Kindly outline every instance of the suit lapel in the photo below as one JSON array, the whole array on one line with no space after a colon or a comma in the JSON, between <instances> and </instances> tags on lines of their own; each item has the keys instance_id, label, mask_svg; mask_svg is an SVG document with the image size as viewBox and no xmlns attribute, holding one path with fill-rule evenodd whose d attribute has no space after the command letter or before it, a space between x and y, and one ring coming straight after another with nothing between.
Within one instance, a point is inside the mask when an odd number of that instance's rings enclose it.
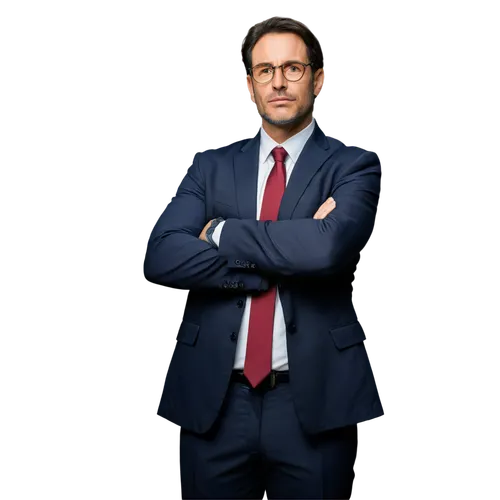
<instances>
[{"instance_id":1,"label":"suit lapel","mask_svg":"<svg viewBox=\"0 0 500 500\"><path fill-rule=\"evenodd\" d=\"M233 161L236 196L239 215L241 219L256 219L257 187L258 175L260 137L260 129L256 136L245 144L235 155Z\"/></svg>"},{"instance_id":2,"label":"suit lapel","mask_svg":"<svg viewBox=\"0 0 500 500\"><path fill-rule=\"evenodd\" d=\"M316 122L314 130L305 145L294 167L282 198L278 215L278 220L290 219L297 204L304 191L312 178L330 154L328 141ZM256 219L257 188L260 140L260 129L256 136L243 145L234 157L234 169L237 200L240 219Z\"/></svg>"},{"instance_id":3,"label":"suit lapel","mask_svg":"<svg viewBox=\"0 0 500 500\"><path fill-rule=\"evenodd\" d=\"M290 219L299 200L310 181L317 171L323 164L330 154L328 141L316 122L314 130L305 145L294 167L282 198L278 215L278 220Z\"/></svg>"}]
</instances>

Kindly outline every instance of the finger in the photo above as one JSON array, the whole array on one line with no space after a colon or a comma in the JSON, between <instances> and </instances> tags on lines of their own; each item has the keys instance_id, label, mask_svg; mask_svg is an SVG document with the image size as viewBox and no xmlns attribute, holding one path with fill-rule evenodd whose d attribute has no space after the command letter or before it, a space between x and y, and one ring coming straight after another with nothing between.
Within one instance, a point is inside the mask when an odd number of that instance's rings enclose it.
<instances>
[{"instance_id":1,"label":"finger","mask_svg":"<svg viewBox=\"0 0 500 500\"><path fill-rule=\"evenodd\" d=\"M329 212L335 208L336 207L336 203L335 200L332 199L331 203L330 201L327 207L328 212Z\"/></svg>"},{"instance_id":2,"label":"finger","mask_svg":"<svg viewBox=\"0 0 500 500\"><path fill-rule=\"evenodd\" d=\"M319 208L313 217L315 219L321 219L325 217L336 207L336 203L333 197L329 197Z\"/></svg>"},{"instance_id":3,"label":"finger","mask_svg":"<svg viewBox=\"0 0 500 500\"><path fill-rule=\"evenodd\" d=\"M325 203L321 205L316 212L314 217L317 218L318 218L325 214L325 212L327 208L326 203Z\"/></svg>"},{"instance_id":4,"label":"finger","mask_svg":"<svg viewBox=\"0 0 500 500\"><path fill-rule=\"evenodd\" d=\"M335 206L330 206L329 208L322 210L319 213L319 217L317 217L322 219L326 217L330 212L334 210Z\"/></svg>"},{"instance_id":5,"label":"finger","mask_svg":"<svg viewBox=\"0 0 500 500\"><path fill-rule=\"evenodd\" d=\"M325 211L325 210L329 211L333 208L331 207L335 207L335 200L331 197L329 197L321 206L319 209Z\"/></svg>"},{"instance_id":6,"label":"finger","mask_svg":"<svg viewBox=\"0 0 500 500\"><path fill-rule=\"evenodd\" d=\"M317 210L316 215L320 217L324 216L327 212L327 208L323 205Z\"/></svg>"}]
</instances>

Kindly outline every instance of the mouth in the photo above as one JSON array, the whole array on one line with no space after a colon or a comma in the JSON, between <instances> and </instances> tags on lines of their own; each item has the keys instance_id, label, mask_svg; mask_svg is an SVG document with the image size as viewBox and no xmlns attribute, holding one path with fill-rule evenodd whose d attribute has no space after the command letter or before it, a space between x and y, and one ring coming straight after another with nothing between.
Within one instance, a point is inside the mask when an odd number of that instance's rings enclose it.
<instances>
[{"instance_id":1,"label":"mouth","mask_svg":"<svg viewBox=\"0 0 500 500\"><path fill-rule=\"evenodd\" d=\"M288 103L293 101L290 99L282 98L284 99L276 99L269 101L270 103L277 104L283 104Z\"/></svg>"},{"instance_id":2,"label":"mouth","mask_svg":"<svg viewBox=\"0 0 500 500\"><path fill-rule=\"evenodd\" d=\"M293 100L285 97L280 97L273 99L268 102L289 102Z\"/></svg>"}]
</instances>

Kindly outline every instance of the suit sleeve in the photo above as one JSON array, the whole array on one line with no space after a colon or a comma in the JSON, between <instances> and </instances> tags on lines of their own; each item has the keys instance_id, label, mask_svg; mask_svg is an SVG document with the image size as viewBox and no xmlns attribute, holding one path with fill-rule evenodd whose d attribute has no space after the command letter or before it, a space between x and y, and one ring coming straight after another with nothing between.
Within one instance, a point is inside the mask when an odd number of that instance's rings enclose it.
<instances>
[{"instance_id":1,"label":"suit sleeve","mask_svg":"<svg viewBox=\"0 0 500 500\"><path fill-rule=\"evenodd\" d=\"M378 156L372 152L363 150L352 160L346 161L330 194L336 201L336 207L323 219L310 218L272 221L243 220L230 218L226 220L220 235L219 254L225 256L230 267L237 267L241 261L251 262L255 270L265 275L286 276L315 276L341 272L357 255L366 244L373 230L380 190L381 168Z\"/></svg>"},{"instance_id":2,"label":"suit sleeve","mask_svg":"<svg viewBox=\"0 0 500 500\"><path fill-rule=\"evenodd\" d=\"M235 290L241 292L264 291L269 288L269 281L257 273L229 268L226 259L209 243L199 239L199 235L208 221L206 216L204 183L199 163L199 153L197 153L176 193L154 226L148 242L143 268L145 278L152 283L179 289L220 289Z\"/></svg>"}]
</instances>

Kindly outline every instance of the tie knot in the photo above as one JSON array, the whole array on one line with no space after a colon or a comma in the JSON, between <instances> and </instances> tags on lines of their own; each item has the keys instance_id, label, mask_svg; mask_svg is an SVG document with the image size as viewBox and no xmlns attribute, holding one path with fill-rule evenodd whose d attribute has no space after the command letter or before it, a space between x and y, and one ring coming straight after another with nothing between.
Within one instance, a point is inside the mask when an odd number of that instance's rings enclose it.
<instances>
[{"instance_id":1,"label":"tie knot","mask_svg":"<svg viewBox=\"0 0 500 500\"><path fill-rule=\"evenodd\" d=\"M277 146L272 150L272 154L275 161L276 162L284 162L284 161L288 154L286 150L282 147Z\"/></svg>"}]
</instances>

